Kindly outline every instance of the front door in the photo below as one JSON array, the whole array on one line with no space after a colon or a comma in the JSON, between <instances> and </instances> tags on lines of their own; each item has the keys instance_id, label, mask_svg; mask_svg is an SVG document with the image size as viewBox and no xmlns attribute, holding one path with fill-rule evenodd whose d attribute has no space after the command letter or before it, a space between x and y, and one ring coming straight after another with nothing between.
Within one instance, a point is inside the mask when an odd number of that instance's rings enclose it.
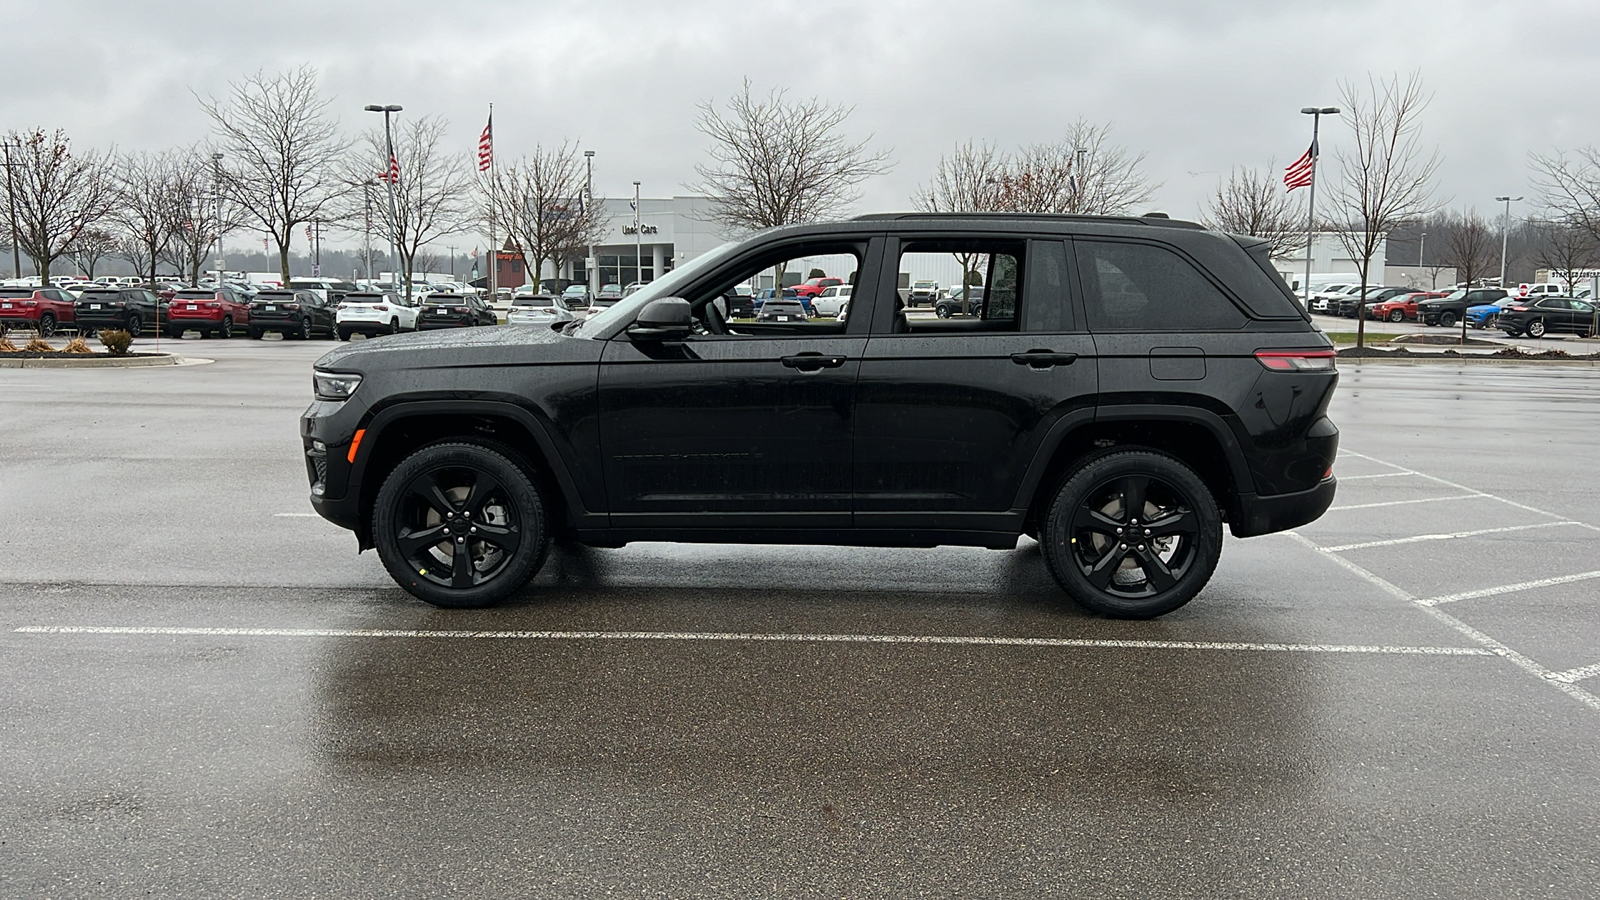
<instances>
[{"instance_id":1,"label":"front door","mask_svg":"<svg viewBox=\"0 0 1600 900\"><path fill-rule=\"evenodd\" d=\"M733 289L767 273L785 279L819 269L829 275L876 277L870 251L883 242L864 238L758 250L682 290L698 321L697 333L682 341L637 341L623 333L609 342L602 359L599 387L601 441L612 526L617 529L841 529L850 527L853 431L856 423L856 381L867 339L865 323L827 318L795 323L768 323L726 316Z\"/></svg>"},{"instance_id":2,"label":"front door","mask_svg":"<svg viewBox=\"0 0 1600 900\"><path fill-rule=\"evenodd\" d=\"M858 402L855 487L857 528L966 530L1020 533L1027 507L1021 486L1047 432L1066 416L1085 423L1093 416L1098 379L1094 343L1073 311L1065 243L1019 238L944 238L903 239L892 251L900 264L887 270L923 280L936 278L983 288L984 301L978 314L937 318L931 310L897 311L895 302L880 303L862 366Z\"/></svg>"}]
</instances>

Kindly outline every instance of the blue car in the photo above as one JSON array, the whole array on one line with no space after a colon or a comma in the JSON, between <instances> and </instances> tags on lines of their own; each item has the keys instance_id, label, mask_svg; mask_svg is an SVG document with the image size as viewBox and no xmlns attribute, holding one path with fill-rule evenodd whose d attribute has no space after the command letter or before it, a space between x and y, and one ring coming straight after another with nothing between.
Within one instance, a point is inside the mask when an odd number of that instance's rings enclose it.
<instances>
[{"instance_id":1,"label":"blue car","mask_svg":"<svg viewBox=\"0 0 1600 900\"><path fill-rule=\"evenodd\" d=\"M804 308L807 315L814 317L816 314L809 297L802 297L792 288L783 288L782 299L798 300ZM753 297L754 309L758 315L764 301L774 296L774 289L765 289L755 293Z\"/></svg>"},{"instance_id":2,"label":"blue car","mask_svg":"<svg viewBox=\"0 0 1600 900\"><path fill-rule=\"evenodd\" d=\"M1500 312L1504 309L1526 302L1527 298L1507 297L1490 304L1477 305L1466 308L1465 317L1468 324L1475 329L1481 329L1494 327Z\"/></svg>"}]
</instances>

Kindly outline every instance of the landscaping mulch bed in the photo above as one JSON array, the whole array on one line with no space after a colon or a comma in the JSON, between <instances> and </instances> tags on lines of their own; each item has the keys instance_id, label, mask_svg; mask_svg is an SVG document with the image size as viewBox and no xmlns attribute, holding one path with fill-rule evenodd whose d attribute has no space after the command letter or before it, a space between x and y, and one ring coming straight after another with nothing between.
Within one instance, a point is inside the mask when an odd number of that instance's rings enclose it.
<instances>
[{"instance_id":1,"label":"landscaping mulch bed","mask_svg":"<svg viewBox=\"0 0 1600 900\"><path fill-rule=\"evenodd\" d=\"M110 354L102 352L78 353L31 351L17 351L13 352L0 352L0 359L30 359L57 358L78 359L101 358L113 358ZM152 357L165 356L169 354L147 352L131 352L120 358L139 357Z\"/></svg>"}]
</instances>

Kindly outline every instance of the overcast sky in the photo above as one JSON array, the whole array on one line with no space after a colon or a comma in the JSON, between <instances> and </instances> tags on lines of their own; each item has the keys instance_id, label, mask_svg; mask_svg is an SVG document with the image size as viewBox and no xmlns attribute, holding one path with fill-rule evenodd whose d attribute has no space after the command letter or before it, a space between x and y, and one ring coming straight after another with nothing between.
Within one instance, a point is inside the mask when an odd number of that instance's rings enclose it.
<instances>
[{"instance_id":1,"label":"overcast sky","mask_svg":"<svg viewBox=\"0 0 1600 900\"><path fill-rule=\"evenodd\" d=\"M405 113L444 115L462 152L472 149L492 100L500 158L568 138L596 151L596 193L629 196L636 178L648 197L682 193L706 144L693 125L697 103L725 100L747 75L761 92L773 87L854 107L846 130L892 152L894 169L864 185L859 211L903 210L942 154L968 139L1007 147L1059 139L1073 118L1113 124L1112 140L1147 155L1146 171L1161 186L1151 206L1190 219L1231 166L1286 166L1310 141L1306 105L1336 105L1339 81L1420 71L1433 98L1424 116L1424 137L1442 150L1438 196L1489 213L1496 194L1530 195L1527 153L1600 144L1600 3L1595 0L1407 0L1403 2L1123 0L923 0L661 0L522 0L224 3L195 0L0 0L9 36L0 75L0 130L63 127L78 146L154 149L203 141L209 126L193 95L221 94L242 74L312 64L347 131L374 125L367 103L401 103ZM1344 139L1342 125L1324 126L1324 164Z\"/></svg>"}]
</instances>

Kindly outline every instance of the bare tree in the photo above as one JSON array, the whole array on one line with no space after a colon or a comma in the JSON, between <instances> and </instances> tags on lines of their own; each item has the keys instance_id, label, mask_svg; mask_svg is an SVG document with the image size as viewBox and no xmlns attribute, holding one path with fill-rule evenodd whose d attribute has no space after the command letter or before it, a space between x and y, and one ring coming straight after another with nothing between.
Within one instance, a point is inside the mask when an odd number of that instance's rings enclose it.
<instances>
[{"instance_id":1,"label":"bare tree","mask_svg":"<svg viewBox=\"0 0 1600 900\"><path fill-rule=\"evenodd\" d=\"M532 281L539 285L546 261L557 262L577 249L597 241L606 226L599 200L586 205L581 201L585 184L585 170L580 152L568 141L549 149L536 144L532 154L496 170L492 179L484 175L482 193L493 209L494 219L504 229L512 243L520 249Z\"/></svg>"},{"instance_id":2,"label":"bare tree","mask_svg":"<svg viewBox=\"0 0 1600 900\"><path fill-rule=\"evenodd\" d=\"M1540 229L1542 239L1535 252L1536 264L1550 270L1557 280L1565 284L1568 294L1575 290L1580 278L1600 267L1600 241L1584 227L1567 222L1544 223ZM1592 322L1591 333L1595 330Z\"/></svg>"},{"instance_id":3,"label":"bare tree","mask_svg":"<svg viewBox=\"0 0 1600 900\"><path fill-rule=\"evenodd\" d=\"M1332 186L1333 229L1357 265L1363 297L1370 282L1370 265L1388 232L1439 207L1432 199L1432 182L1441 160L1437 150L1425 151L1420 141L1421 115L1427 104L1419 74L1413 74L1402 81L1399 75L1383 82L1370 77L1364 90L1353 82L1342 83L1343 119L1352 131L1348 149L1343 145L1337 152L1343 178ZM1357 347L1364 346L1365 303L1357 302Z\"/></svg>"},{"instance_id":4,"label":"bare tree","mask_svg":"<svg viewBox=\"0 0 1600 900\"><path fill-rule=\"evenodd\" d=\"M999 188L997 209L1014 212L1101 215L1124 214L1149 201L1159 185L1151 183L1142 170L1145 153L1133 154L1127 148L1109 142L1111 125L1097 125L1080 118L1069 127L1067 135L1058 142L1024 147L1010 158Z\"/></svg>"},{"instance_id":5,"label":"bare tree","mask_svg":"<svg viewBox=\"0 0 1600 900\"><path fill-rule=\"evenodd\" d=\"M1234 167L1225 183L1219 182L1217 189L1202 215L1202 222L1212 229L1262 238L1271 243L1271 255L1276 259L1296 251L1303 244L1306 214L1304 205L1284 190L1273 163L1269 162L1265 170Z\"/></svg>"},{"instance_id":6,"label":"bare tree","mask_svg":"<svg viewBox=\"0 0 1600 900\"><path fill-rule=\"evenodd\" d=\"M114 166L116 201L112 218L117 224L118 256L134 264L136 271L152 283L156 280L156 265L171 244L178 222L175 213L175 156L170 150L158 153L139 152L122 156Z\"/></svg>"},{"instance_id":7,"label":"bare tree","mask_svg":"<svg viewBox=\"0 0 1600 900\"><path fill-rule=\"evenodd\" d=\"M73 262L85 272L88 279L93 280L98 263L106 257L114 255L116 247L116 239L109 231L97 228L91 228L83 233L68 252Z\"/></svg>"},{"instance_id":8,"label":"bare tree","mask_svg":"<svg viewBox=\"0 0 1600 900\"><path fill-rule=\"evenodd\" d=\"M48 134L37 128L25 134L10 132L6 137L12 164L7 181L8 205L14 204L16 219L16 242L19 249L33 260L42 284L49 284L51 263L69 252L92 227L100 225L112 206L114 195L105 157L97 153L74 154L63 130Z\"/></svg>"},{"instance_id":9,"label":"bare tree","mask_svg":"<svg viewBox=\"0 0 1600 900\"><path fill-rule=\"evenodd\" d=\"M318 91L316 71L306 65L294 70L271 77L258 73L233 84L229 103L213 99L200 101L203 110L211 117L217 144L227 157L221 180L225 195L277 245L282 283L290 282L289 253L296 226L330 216L325 211L342 189L335 166L347 148L327 110L329 103Z\"/></svg>"},{"instance_id":10,"label":"bare tree","mask_svg":"<svg viewBox=\"0 0 1600 900\"><path fill-rule=\"evenodd\" d=\"M1578 150L1572 158L1560 150L1549 155L1530 154L1530 164L1534 171L1534 182L1540 190L1544 207L1551 213L1551 217L1583 230L1600 240L1600 149L1588 147Z\"/></svg>"},{"instance_id":11,"label":"bare tree","mask_svg":"<svg viewBox=\"0 0 1600 900\"><path fill-rule=\"evenodd\" d=\"M375 202L369 206L363 185L388 168L388 150L383 129L371 129L362 136L362 147L347 160L341 179L348 187L337 211L347 230L361 232L369 213L377 220L380 233L394 235L409 298L411 274L419 268L418 253L423 246L449 235L465 232L476 223L476 212L470 200L472 182L469 157L465 154L444 154L439 147L449 122L439 117L425 117L405 122L394 135L394 150L401 175L394 187L393 216L386 194L381 190L372 198Z\"/></svg>"},{"instance_id":12,"label":"bare tree","mask_svg":"<svg viewBox=\"0 0 1600 900\"><path fill-rule=\"evenodd\" d=\"M1008 171L1009 162L1006 156L987 144L975 146L970 141L942 157L929 184L921 187L913 198L913 205L920 211L939 213L982 212L993 211L997 208L1001 185ZM972 253L955 253L955 257L962 268L962 312L970 312L969 288L972 283L972 273L981 255Z\"/></svg>"},{"instance_id":13,"label":"bare tree","mask_svg":"<svg viewBox=\"0 0 1600 900\"><path fill-rule=\"evenodd\" d=\"M751 82L746 78L741 92L730 99L727 112L720 112L709 102L702 104L696 127L711 140L710 163L695 166L700 180L686 187L711 198L710 217L734 234L785 225L824 220L836 215L858 197L857 186L868 178L889 170L889 151L868 152L869 137L854 143L840 132L853 108L826 104L815 98L795 104L786 100L784 90L774 90L764 98L753 97Z\"/></svg>"},{"instance_id":14,"label":"bare tree","mask_svg":"<svg viewBox=\"0 0 1600 900\"><path fill-rule=\"evenodd\" d=\"M1493 228L1473 209L1464 214L1452 216L1445 249L1445 261L1456 268L1458 279L1465 288L1470 289L1476 280L1492 270L1495 263L1496 242ZM1466 318L1463 314L1461 325L1461 344L1466 343Z\"/></svg>"}]
</instances>

